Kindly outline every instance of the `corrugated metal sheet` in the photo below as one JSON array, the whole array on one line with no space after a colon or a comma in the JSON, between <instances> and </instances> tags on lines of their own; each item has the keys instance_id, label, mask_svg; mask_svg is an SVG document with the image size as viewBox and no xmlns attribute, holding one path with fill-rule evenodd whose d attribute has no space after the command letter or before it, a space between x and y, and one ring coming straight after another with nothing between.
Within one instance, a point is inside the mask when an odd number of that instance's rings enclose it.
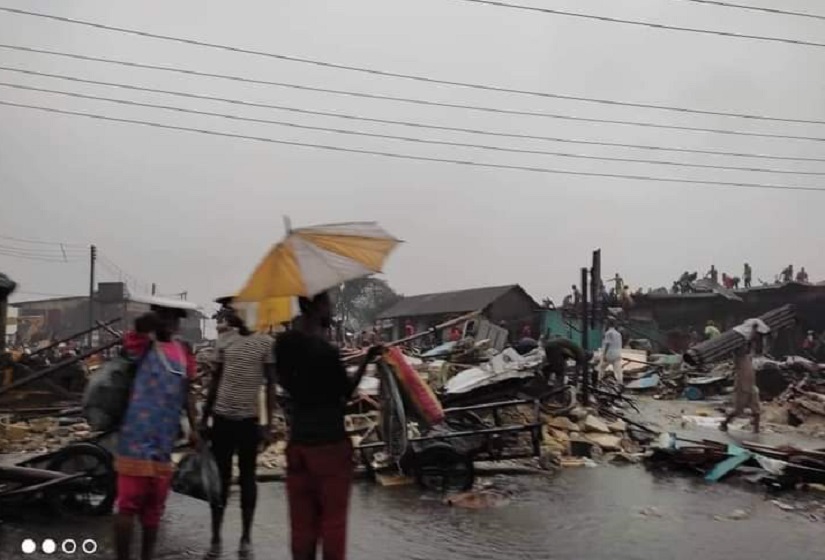
<instances>
[{"instance_id":1,"label":"corrugated metal sheet","mask_svg":"<svg viewBox=\"0 0 825 560\"><path fill-rule=\"evenodd\" d=\"M449 292L437 293L406 297L388 309L379 314L378 319L386 319L402 317L411 317L427 315L436 315L448 313L464 313L482 310L510 291L516 289L521 290L519 285L506 285Z\"/></svg>"}]
</instances>

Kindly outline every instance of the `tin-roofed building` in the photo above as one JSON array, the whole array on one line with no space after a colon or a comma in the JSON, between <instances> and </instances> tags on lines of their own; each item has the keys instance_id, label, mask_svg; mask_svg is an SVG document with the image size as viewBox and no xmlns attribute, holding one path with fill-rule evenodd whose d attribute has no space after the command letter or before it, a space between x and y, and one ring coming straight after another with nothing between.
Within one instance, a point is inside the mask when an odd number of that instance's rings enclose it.
<instances>
[{"instance_id":1,"label":"tin-roofed building","mask_svg":"<svg viewBox=\"0 0 825 560\"><path fill-rule=\"evenodd\" d=\"M378 320L383 330L392 339L402 339L407 321L411 321L416 332L421 332L447 321L472 312L480 312L484 318L497 325L504 326L510 333L511 337L519 338L525 326L529 326L534 336L538 337L539 314L540 306L522 287L516 284L507 285L428 294L405 297L378 315Z\"/></svg>"}]
</instances>

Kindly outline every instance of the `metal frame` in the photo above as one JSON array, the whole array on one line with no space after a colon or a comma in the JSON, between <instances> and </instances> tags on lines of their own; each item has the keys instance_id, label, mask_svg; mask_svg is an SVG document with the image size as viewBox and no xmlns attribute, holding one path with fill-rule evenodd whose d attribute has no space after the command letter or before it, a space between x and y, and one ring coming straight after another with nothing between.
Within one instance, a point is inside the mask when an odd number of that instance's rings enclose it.
<instances>
[{"instance_id":1,"label":"metal frame","mask_svg":"<svg viewBox=\"0 0 825 560\"><path fill-rule=\"evenodd\" d=\"M54 487L64 488L69 491L73 489L81 490L85 487L79 479L86 477L88 473L78 473L68 474L46 468L41 468L34 466L46 464L52 459L65 452L65 450L77 445L94 445L110 456L111 452L98 442L110 433L106 432L95 437L80 441L71 443L58 450L31 457L14 465L0 465L0 502L8 498L35 495L46 489ZM22 485L3 491L1 483L17 483Z\"/></svg>"},{"instance_id":2,"label":"metal frame","mask_svg":"<svg viewBox=\"0 0 825 560\"><path fill-rule=\"evenodd\" d=\"M470 458L474 461L494 461L534 457L539 456L542 438L542 432L543 424L540 420L540 401L536 400L521 399L445 409L445 415L467 412L474 412L484 410L492 410L496 427L473 430L459 431L409 438L408 443L434 442L467 437L487 436L482 447L487 449L473 454ZM531 453L502 453L496 452L491 444L494 436L506 434L527 433L531 433ZM535 422L517 425L501 426L500 409L532 403L534 412ZM356 447L357 451L382 448L386 446L384 441L363 444Z\"/></svg>"}]
</instances>

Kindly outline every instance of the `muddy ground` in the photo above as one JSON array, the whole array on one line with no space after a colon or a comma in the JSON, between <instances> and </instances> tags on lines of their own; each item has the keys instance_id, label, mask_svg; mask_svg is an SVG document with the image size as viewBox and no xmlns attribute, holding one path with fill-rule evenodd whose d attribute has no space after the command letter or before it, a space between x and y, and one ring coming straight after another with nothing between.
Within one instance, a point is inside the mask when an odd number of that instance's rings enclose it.
<instances>
[{"instance_id":1,"label":"muddy ground","mask_svg":"<svg viewBox=\"0 0 825 560\"><path fill-rule=\"evenodd\" d=\"M822 559L825 548L825 496L809 491L772 495L765 488L737 480L708 485L699 478L672 474L654 474L637 465L617 466L567 468L557 475L531 474L485 476L483 482L504 499L494 508L474 510L445 506L441 496L423 494L414 486L384 487L360 480L353 489L350 528L350 558L361 560L479 560L560 558L606 560L669 560ZM0 526L0 558L111 558L112 543L109 519L56 519L34 512ZM203 558L208 540L208 508L201 502L174 494L169 502L158 554L158 559ZM699 428L681 420L682 414L704 413L718 404L642 400L642 411L667 429L691 437L760 441L767 444L791 442L809 447L825 447L825 442L771 430L757 438L734 428L728 437L712 428ZM283 483L261 483L254 539L257 559L288 559L288 527ZM22 554L21 542L28 537L40 543L44 539L95 539L99 547L97 554ZM226 529L227 558L238 558L234 548L240 531L237 497L233 496Z\"/></svg>"}]
</instances>

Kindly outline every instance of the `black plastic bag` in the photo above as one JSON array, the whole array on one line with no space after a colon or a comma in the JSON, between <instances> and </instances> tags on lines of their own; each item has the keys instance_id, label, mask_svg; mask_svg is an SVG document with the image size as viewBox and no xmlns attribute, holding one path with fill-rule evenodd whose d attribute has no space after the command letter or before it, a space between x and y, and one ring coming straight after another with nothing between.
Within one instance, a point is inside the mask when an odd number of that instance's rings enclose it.
<instances>
[{"instance_id":1,"label":"black plastic bag","mask_svg":"<svg viewBox=\"0 0 825 560\"><path fill-rule=\"evenodd\" d=\"M119 427L127 410L135 374L135 364L121 356L109 360L101 366L100 370L93 374L85 390L82 403L83 413L93 431L108 431Z\"/></svg>"},{"instance_id":2,"label":"black plastic bag","mask_svg":"<svg viewBox=\"0 0 825 560\"><path fill-rule=\"evenodd\" d=\"M205 445L200 451L192 452L183 457L177 467L172 479L172 489L176 492L201 500L207 501L211 505L221 505L221 484L219 471L212 453Z\"/></svg>"}]
</instances>

